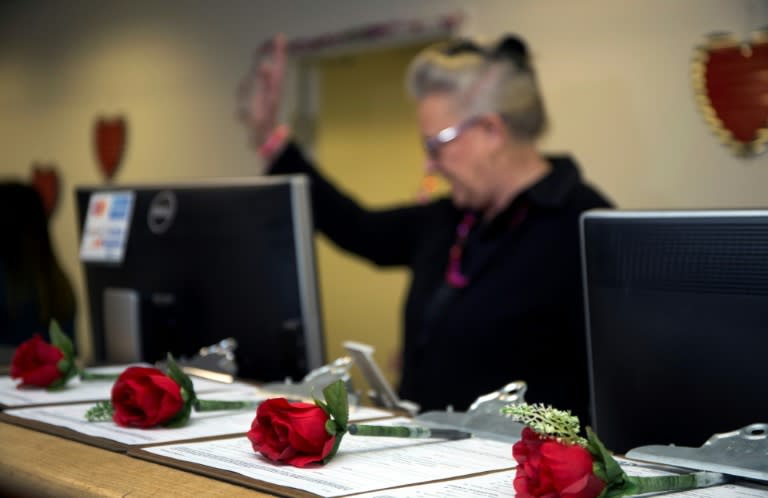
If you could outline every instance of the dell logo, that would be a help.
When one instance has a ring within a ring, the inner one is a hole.
[[[175,194],[171,191],[166,190],[155,195],[150,204],[147,215],[147,223],[151,232],[158,235],[166,232],[174,220],[177,208],[177,202]]]

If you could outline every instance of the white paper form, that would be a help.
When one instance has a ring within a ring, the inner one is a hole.
[[[90,403],[44,406],[4,410],[6,414],[65,428],[90,436],[103,438],[127,445],[142,445],[186,440],[205,437],[248,433],[256,414],[256,407],[239,410],[228,410],[205,412],[192,412],[189,423],[183,427],[173,428],[158,427],[146,429],[120,427],[111,421],[97,422],[88,422],[85,418],[85,413],[95,404]],[[229,390],[198,395],[202,400],[245,401],[261,402],[268,398],[264,393],[254,389],[244,391]],[[371,408],[354,409],[350,414],[351,422],[388,414],[389,413]]]
[[[17,385],[21,382],[20,379],[12,379],[8,376],[1,376],[0,381],[0,404],[8,406],[16,406],[38,404],[50,404],[109,399],[111,390],[114,380],[94,380],[82,381],[77,377],[70,379],[64,388],[54,391],[49,391],[44,388],[28,388],[18,389]],[[149,364],[127,364],[104,367],[86,368],[86,372],[102,374],[118,374],[127,368],[133,366],[149,367]]]
[[[265,399],[268,394],[267,392],[262,390],[255,385],[237,381],[230,383],[223,383],[211,380],[193,376],[190,376],[196,394],[200,395],[203,394],[229,392],[233,392],[237,393],[242,392],[252,392],[258,394],[259,397]]]
[[[515,498],[515,491],[513,485],[516,470],[509,470],[472,477],[408,487],[378,491],[357,495],[353,498],[464,498],[468,497],[487,498]]]
[[[29,388],[17,389],[20,379],[12,379],[8,376],[1,376],[0,381],[0,404],[10,407],[28,405],[56,404],[110,399],[111,390],[115,380],[92,380],[82,381],[77,377],[70,380],[62,390],[50,391],[43,388]],[[225,384],[191,376],[196,393],[200,394],[209,392],[226,390],[239,391],[257,388],[248,384],[239,382]],[[131,366],[152,366],[145,364],[131,364],[105,367],[87,368],[86,372],[104,374],[120,374],[127,368]]]
[[[323,496],[335,497],[393,487],[419,483],[514,467],[510,444],[476,438],[454,441],[400,438],[370,437],[346,435],[342,441],[338,453],[327,465],[298,468],[274,463],[255,453],[248,438],[239,438],[145,448],[143,451],[218,469],[232,471],[250,478],[278,485],[299,489]],[[408,424],[413,422],[405,419],[395,419],[378,423]]]
[[[213,436],[246,433],[250,428],[256,412],[256,407],[239,410],[228,410],[204,412],[192,412],[189,422],[184,426],[176,428],[157,427],[146,429],[120,427],[111,421],[89,422],[85,419],[85,413],[92,407],[94,403],[82,403],[78,404],[45,406],[5,410],[5,414],[67,428],[85,435],[103,438],[127,445],[143,445]],[[264,401],[253,391],[240,393],[234,392],[211,393],[205,396],[199,396],[203,399],[257,401]]]
[[[364,420],[387,418],[391,418],[393,417],[392,413],[381,409],[370,407],[360,406],[356,407],[352,406],[349,409],[349,421],[354,422],[358,422]]]
[[[515,494],[513,482],[516,471],[510,470],[466,478],[427,484],[354,495],[354,498],[461,498],[465,497],[492,498],[513,498]],[[768,498],[768,489],[752,484],[739,485],[735,484],[724,485],[666,494],[663,497],[692,498]],[[644,467],[624,459],[619,459],[623,469],[630,475],[639,476],[653,476],[671,474],[657,469]]]

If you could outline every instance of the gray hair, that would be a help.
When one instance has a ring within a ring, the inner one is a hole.
[[[518,37],[507,36],[494,43],[484,43],[462,40],[438,43],[421,51],[410,64],[407,74],[406,83],[409,94],[418,101],[430,94],[441,93],[451,96],[456,111],[463,119],[489,113],[499,114],[510,132],[517,139],[531,142],[540,137],[545,131],[547,119],[543,103],[525,45]]]

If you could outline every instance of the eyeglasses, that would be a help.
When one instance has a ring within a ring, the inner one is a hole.
[[[436,160],[442,146],[456,139],[467,129],[478,122],[480,118],[478,115],[467,119],[458,124],[444,129],[438,132],[435,136],[426,138],[424,140],[424,146],[429,159]]]

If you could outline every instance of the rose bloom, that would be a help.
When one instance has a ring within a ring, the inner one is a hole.
[[[514,484],[517,498],[547,497],[552,498],[593,498],[599,496],[606,484],[593,474],[593,459],[589,451],[578,445],[561,443],[553,439],[541,438],[538,433],[527,427],[522,431],[522,439],[513,445],[513,455],[518,464]]]
[[[270,460],[282,462],[299,467],[304,467],[312,463],[322,461],[332,450],[336,439],[326,431],[325,426],[328,416],[321,408],[313,404],[298,402],[290,403],[284,398],[272,398],[259,405],[256,416],[247,435],[253,446],[254,451],[259,452]]]
[[[115,411],[113,419],[117,425],[129,427],[148,428],[163,424],[173,418],[184,406],[184,401],[181,394],[181,388],[174,380],[158,369],[143,367],[128,367],[117,379],[112,389],[111,400]]]
[[[47,387],[60,378],[62,374],[57,367],[58,362],[64,358],[64,354],[56,347],[44,341],[39,334],[35,334],[32,338],[19,345],[13,356],[10,372],[11,378],[19,378],[23,379],[18,387],[30,386]]]

